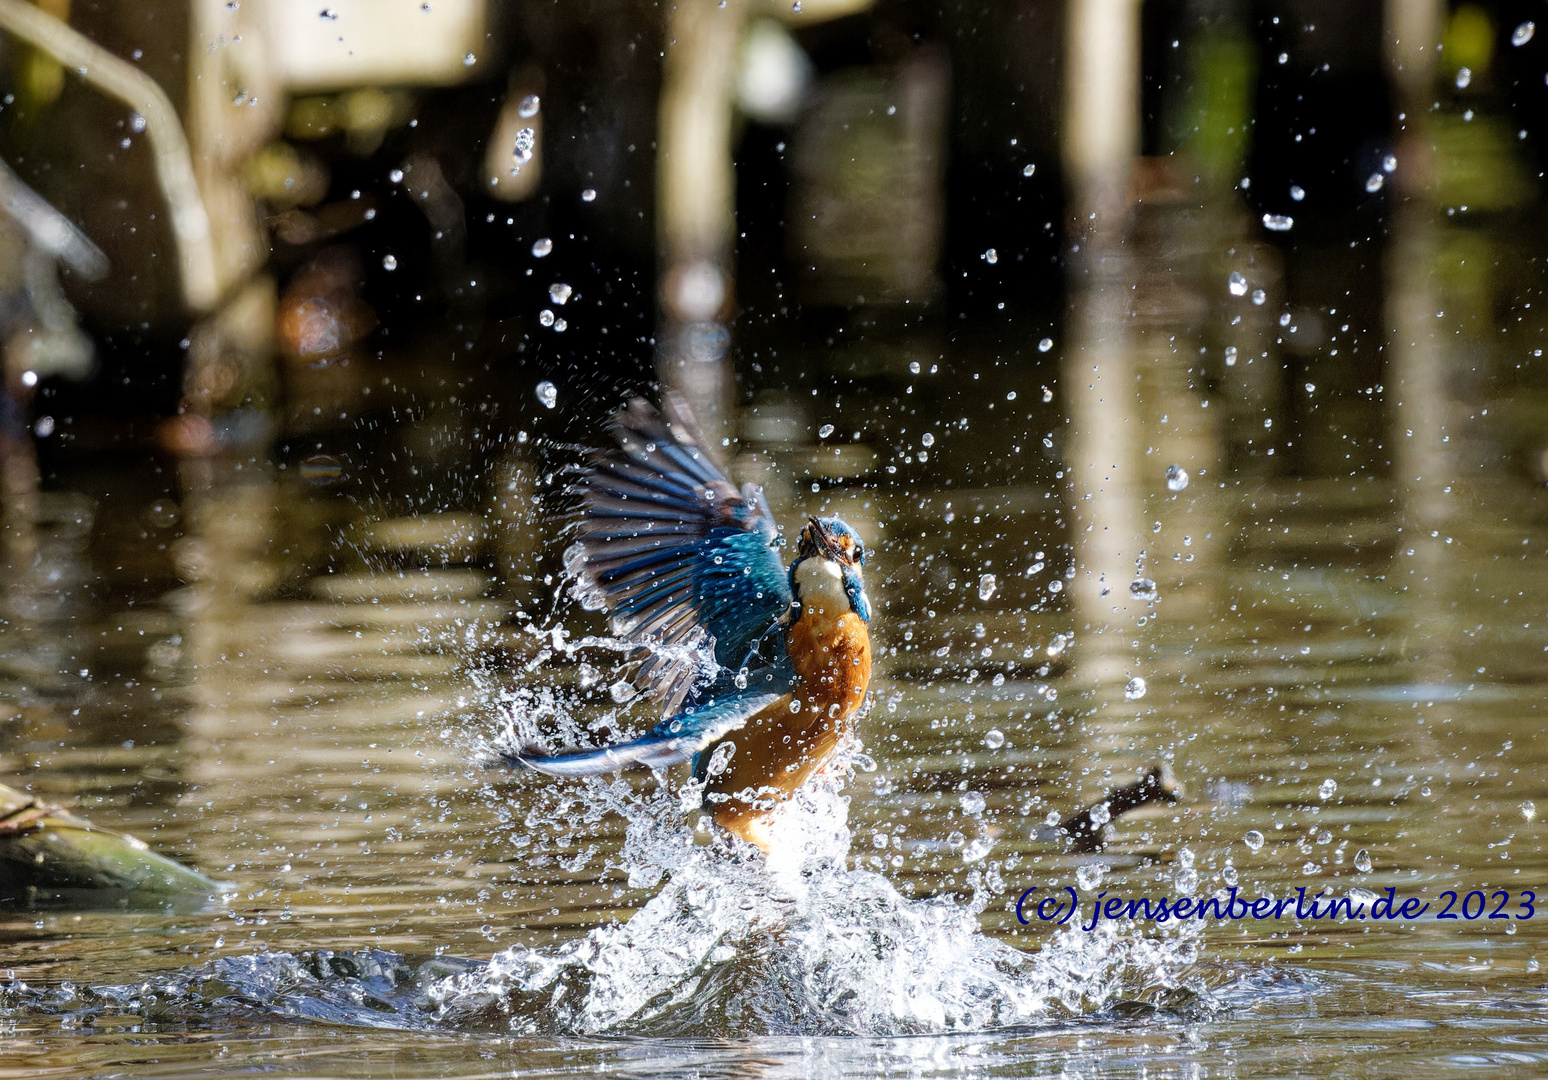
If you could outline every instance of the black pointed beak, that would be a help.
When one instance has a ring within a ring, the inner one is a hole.
[[[808,518],[814,540],[821,546],[829,558],[842,564],[845,560],[841,556],[834,543],[832,536],[816,516]]]

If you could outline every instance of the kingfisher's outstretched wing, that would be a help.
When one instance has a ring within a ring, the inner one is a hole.
[[[735,730],[768,707],[775,706],[793,693],[794,676],[787,668],[782,671],[768,670],[739,678],[748,685],[737,687],[738,677],[728,672],[698,695],[698,700],[673,716],[662,721],[643,736],[627,742],[595,748],[564,751],[550,756],[528,751],[505,755],[509,765],[523,765],[550,775],[576,776],[615,771],[639,763],[658,770],[686,761]]]
[[[739,493],[717,465],[681,398],[667,397],[665,417],[644,400],[636,399],[612,418],[609,427],[619,446],[595,454],[574,489],[582,499],[582,515],[575,527],[577,539],[565,552],[565,568],[584,607],[610,613],[612,632],[651,649],[635,676],[637,685],[659,699],[669,717],[723,669],[788,667],[783,635],[774,631],[793,603],[789,580],[774,547],[778,533],[760,489],[748,484]],[[693,644],[713,640],[714,671],[695,661]]]

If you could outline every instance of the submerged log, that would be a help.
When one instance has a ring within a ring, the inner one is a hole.
[[[40,802],[32,796],[0,784],[0,907],[154,908],[171,906],[198,907],[219,890],[215,881],[175,861],[155,853],[140,839],[99,827],[61,807]]]
[[[1131,783],[1114,789],[1101,800],[1056,825],[1039,826],[1034,832],[1036,839],[1068,842],[1070,852],[1087,853],[1100,851],[1116,836],[1113,822],[1122,815],[1152,803],[1176,803],[1182,795],[1182,789],[1169,765],[1162,763],[1154,766],[1143,776]]]

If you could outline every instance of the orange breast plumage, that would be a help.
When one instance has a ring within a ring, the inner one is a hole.
[[[866,623],[851,611],[835,618],[809,612],[794,623],[787,635],[788,652],[800,680],[796,693],[775,703],[724,740],[736,746],[721,771],[707,778],[706,794],[717,824],[736,835],[768,850],[767,813],[786,799],[829,760],[850,729],[849,721],[864,701],[871,670],[870,640]]]

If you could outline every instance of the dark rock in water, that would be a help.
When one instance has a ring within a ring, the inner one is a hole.
[[[145,843],[128,835],[102,829],[60,807],[41,803],[28,794],[0,785],[0,907],[130,908],[201,907],[219,888],[215,881],[179,863],[150,851]]]

